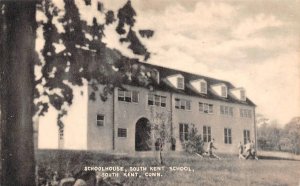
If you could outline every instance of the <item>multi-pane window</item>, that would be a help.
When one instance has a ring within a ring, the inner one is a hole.
[[[213,104],[203,103],[204,102],[199,102],[199,111],[205,113],[213,113]]]
[[[223,115],[233,116],[233,107],[225,106],[221,105],[220,108],[220,113]]]
[[[183,141],[187,141],[188,139],[188,129],[189,131],[188,126],[188,124],[182,123],[180,123],[179,126],[179,132],[180,140]]]
[[[175,101],[175,107],[176,109],[191,110],[191,101],[183,99],[176,98]]]
[[[118,100],[120,101],[129,102],[133,102],[138,103],[139,99],[139,92],[137,91],[132,91],[118,90]]]
[[[184,89],[184,78],[182,77],[178,77],[177,80],[177,88],[180,89]]]
[[[118,90],[118,100],[121,101],[125,101],[125,91],[121,90]]]
[[[127,129],[125,128],[118,128],[118,137],[127,137]]]
[[[240,92],[240,96],[241,100],[246,100],[246,95],[245,90],[241,90]]]
[[[203,140],[204,142],[208,142],[211,141],[211,127],[209,126],[203,126]]]
[[[225,86],[221,86],[221,96],[223,97],[227,97],[227,87]]]
[[[104,126],[104,115],[98,114],[97,114],[96,118],[96,122],[97,126]]]
[[[176,98],[175,101],[175,108],[180,109],[180,103],[181,105],[180,99]]]
[[[159,84],[160,80],[160,78],[158,70],[154,69],[153,70],[151,73],[151,77]]]
[[[205,81],[201,81],[200,84],[200,92],[206,94],[207,92],[207,83]]]
[[[125,102],[131,102],[132,101],[132,97],[130,96],[132,96],[132,92],[130,91],[125,91]]]
[[[154,102],[156,106],[160,106],[160,96],[156,95],[154,97]]]
[[[240,117],[252,118],[252,111],[249,109],[242,109],[241,107],[240,112]]]
[[[230,128],[224,128],[224,143],[227,144],[232,144],[232,132]]]
[[[132,91],[131,93],[132,97],[132,102],[138,103],[139,95],[140,94],[136,91]]]
[[[152,94],[148,94],[148,105],[154,105],[154,95]]]
[[[161,96],[161,107],[166,107],[166,102],[167,98],[165,96]]]
[[[246,130],[246,128],[243,132],[244,140],[244,144],[247,144],[250,139],[250,130]]]
[[[164,96],[156,95],[152,94],[148,94],[148,105],[154,105],[162,107],[166,107],[166,97]]]

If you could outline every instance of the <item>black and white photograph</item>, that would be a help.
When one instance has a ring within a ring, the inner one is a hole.
[[[219,185],[242,186],[300,186],[300,0],[79,0],[0,0],[0,138],[1,144],[0,185],[7,186],[175,186],[212,186]]]

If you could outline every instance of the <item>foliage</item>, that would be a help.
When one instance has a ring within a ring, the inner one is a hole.
[[[299,117],[295,117],[288,123],[282,128],[280,128],[276,121],[272,121],[271,123],[267,123],[265,119],[263,123],[262,122],[258,128],[257,139],[257,143],[259,148],[263,150],[268,150],[287,151],[292,152],[296,154],[300,154],[300,126]]]
[[[105,20],[102,24],[94,16],[92,25],[88,25],[85,20],[81,20],[78,8],[74,0],[64,0],[64,9],[62,10],[57,7],[50,1],[45,0],[38,6],[38,10],[44,12],[47,20],[38,24],[42,26],[45,45],[41,52],[43,57],[43,61],[36,64],[41,68],[42,76],[36,80],[36,89],[35,93],[36,103],[36,111],[39,115],[43,115],[48,109],[50,105],[60,112],[56,122],[63,128],[62,117],[67,114],[66,107],[71,105],[73,100],[73,86],[83,86],[84,79],[92,84],[93,90],[97,91],[97,86],[93,86],[100,83],[106,86],[104,91],[100,92],[100,98],[105,101],[107,94],[111,93],[114,87],[122,87],[120,82],[129,81],[134,81],[148,86],[152,79],[146,76],[141,73],[146,70],[142,68],[137,59],[132,59],[122,55],[119,51],[108,48],[102,40],[104,35],[104,30],[106,26],[118,21],[116,31],[120,37],[120,41],[129,43],[129,47],[135,55],[144,56],[146,61],[150,56],[150,54],[138,38],[133,29],[136,14],[129,0],[122,8],[118,10],[117,18],[115,18],[115,13],[111,10],[106,10],[102,3],[94,1],[86,1],[85,5],[90,7],[93,3],[97,3],[98,11],[105,16]],[[53,23],[56,18],[63,27],[63,32],[58,32],[57,25]],[[56,46],[61,45],[64,49],[57,53]],[[96,99],[95,92],[88,96],[92,99]],[[124,30],[125,26],[129,26],[129,31]],[[38,99],[44,97],[49,99]],[[37,88],[42,86],[42,90]]]
[[[300,154],[300,117],[295,117],[297,118],[293,118],[284,128],[284,134],[288,140],[290,145],[290,151],[296,154]]]
[[[169,144],[175,143],[175,138],[172,136],[171,131],[172,131],[171,127],[171,113],[167,112],[162,112],[158,110],[155,107],[151,107],[150,114],[151,112],[151,117],[149,117],[154,119],[151,122],[152,131],[154,132],[155,146],[156,150],[160,151],[159,152],[160,165],[164,165],[165,163],[163,159],[163,155],[162,151],[166,151],[170,150],[170,146]]]
[[[190,153],[196,153],[201,154],[205,152],[203,146],[204,148],[204,143],[202,139],[201,134],[198,134],[198,130],[193,123],[192,126],[189,130],[188,135],[188,141],[185,142],[185,150]]]
[[[258,129],[258,146],[260,149],[267,150],[279,150],[281,149],[280,144],[280,138],[282,137],[283,129],[278,127],[278,125],[275,120],[269,124],[263,123]]]
[[[171,118],[170,113],[156,111],[154,107],[151,107],[151,114],[152,114],[151,118],[153,118],[153,121],[151,121],[152,129],[154,132],[154,138],[156,139],[160,139],[162,144],[165,145],[170,142],[171,142]]]

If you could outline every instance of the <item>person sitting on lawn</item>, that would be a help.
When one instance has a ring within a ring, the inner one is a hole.
[[[243,153],[244,147],[241,142],[239,142],[238,149],[238,155],[239,159],[245,159],[245,156],[244,158]]]
[[[214,158],[221,159],[221,158],[217,156],[217,155],[213,153],[213,149],[217,150],[217,149],[214,145],[214,141],[216,140],[213,139],[208,143],[207,150],[210,158]]]

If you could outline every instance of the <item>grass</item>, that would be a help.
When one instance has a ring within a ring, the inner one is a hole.
[[[188,155],[184,153],[175,153],[174,152],[164,154],[165,160],[165,171],[154,171],[162,174],[158,177],[148,177],[144,176],[144,172],[137,172],[142,176],[138,177],[124,177],[122,174],[118,177],[114,179],[125,185],[160,185],[167,186],[182,185],[186,186],[191,185],[203,185],[207,186],[212,185],[263,185],[277,186],[286,185],[300,185],[300,161],[281,159],[274,159],[267,157],[258,161],[252,160],[239,160],[236,156],[221,154],[222,160],[208,159],[207,158],[201,159],[199,157]],[[57,170],[60,165],[64,172],[71,172],[75,167],[94,166],[122,166],[127,169],[134,166],[146,166],[149,171],[150,166],[159,166],[157,157],[152,152],[146,153],[142,153],[131,156],[112,154],[108,154],[96,152],[72,151],[62,151],[45,150],[37,152],[37,163],[40,168],[51,167],[52,170]],[[190,172],[182,171],[169,171],[170,166],[190,167],[194,171]],[[140,156],[144,156],[142,159]]]

